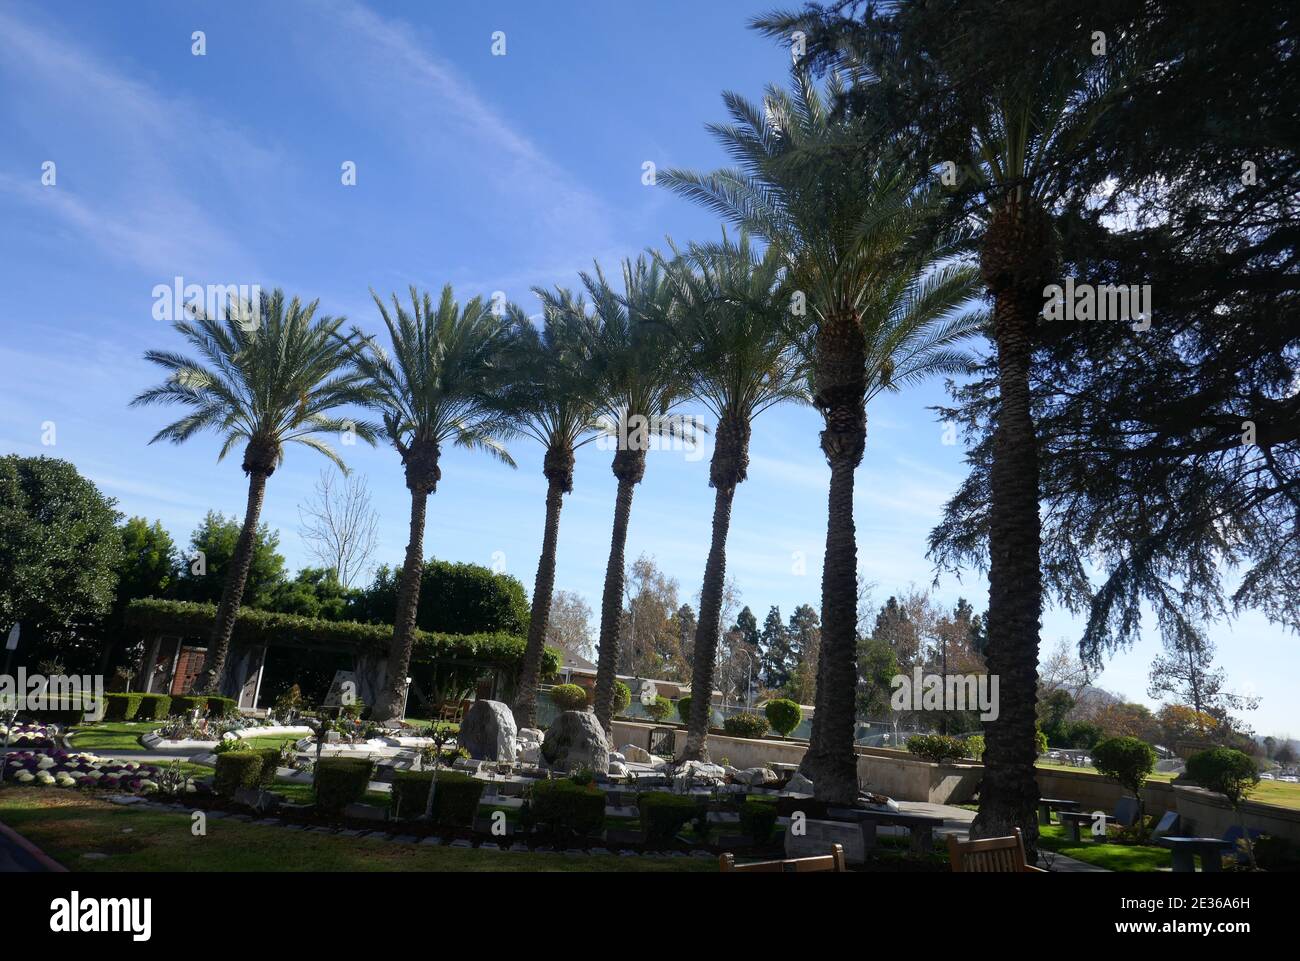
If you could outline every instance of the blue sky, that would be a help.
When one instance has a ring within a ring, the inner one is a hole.
[[[765,83],[784,78],[789,56],[743,26],[771,3],[615,3],[364,4],[347,0],[271,4],[226,2],[99,4],[0,3],[0,274],[7,296],[0,302],[1,450],[69,458],[129,513],[160,519],[182,544],[207,508],[240,513],[246,489],[236,456],[217,464],[215,439],[199,438],[180,448],[147,445],[167,411],[127,409],[131,396],[160,378],[140,357],[148,347],[179,348],[179,337],[151,315],[153,288],[181,275],[187,282],[277,285],[373,329],[378,317],[367,293],[454,285],[459,295],[500,291],[534,310],[531,285],[573,284],[595,258],[608,268],[651,244],[717,236],[714,216],[642,181],[642,164],[711,168],[725,161],[703,124],[724,118],[719,93],[730,88],[757,99]],[[768,606],[818,602],[828,472],[817,448],[818,418],[811,410],[768,411],[755,425],[749,481],[737,492],[728,569],[761,622]],[[946,446],[929,407],[945,398],[937,382],[873,402],[856,506],[861,570],[878,598],[932,580],[925,537],[964,473],[961,446]],[[429,515],[426,554],[490,564],[497,553],[530,590],[540,544],[544,488],[537,446],[516,442],[517,471],[460,451],[448,452]],[[702,575],[712,506],[705,461],[666,451],[653,453],[634,504],[627,556],[651,553],[692,602]],[[1289,698],[1297,680],[1293,636],[1250,614],[1211,631],[1233,686],[1264,698],[1249,720],[1262,733],[1300,733]],[[598,610],[615,488],[606,451],[581,451],[561,530],[557,588],[580,592]],[[348,462],[367,477],[380,511],[380,560],[401,562],[409,504],[395,451],[353,447]],[[294,569],[308,562],[298,535],[298,510],[325,461],[299,447],[270,481],[263,519],[282,531],[282,549]],[[1099,683],[1141,701],[1158,640],[1154,634],[1111,660]],[[936,592],[947,603],[962,593],[983,609],[987,586],[975,575],[942,578]],[[1047,610],[1043,646],[1078,633],[1067,613]],[[205,32],[206,56],[191,54],[193,31]],[[340,184],[345,161],[356,163],[357,185]],[[506,55],[492,55],[493,31],[505,32]],[[57,184],[40,183],[45,161],[56,163]],[[45,421],[55,424],[55,444],[42,444]]]

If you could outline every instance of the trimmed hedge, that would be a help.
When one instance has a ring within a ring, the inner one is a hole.
[[[258,787],[269,788],[275,783],[279,765],[280,753],[279,748],[262,748],[253,751],[262,758],[262,765],[258,781]]]
[[[392,640],[392,625],[325,620],[244,607],[238,612],[231,643],[256,646],[282,644],[287,637],[307,646],[334,644],[374,652],[385,652]],[[440,659],[477,661],[502,667],[516,668],[522,660],[526,644],[525,638],[504,633],[442,634],[417,630],[411,659],[413,664],[427,663]],[[133,600],[127,606],[125,618],[127,626],[141,632],[207,636],[215,622],[216,607],[212,604],[146,598]],[[557,674],[562,660],[557,650],[548,646],[543,652],[542,677]]]
[[[684,695],[679,697],[676,703],[676,709],[679,717],[682,723],[689,724],[689,720],[691,699],[691,695]]]
[[[549,692],[550,698],[557,708],[562,711],[575,710],[581,711],[586,710],[589,705],[587,690],[576,684],[562,684],[554,687]]]
[[[148,693],[141,695],[141,701],[136,714],[137,719],[146,720],[155,720],[167,717],[170,710],[171,696],[164,694],[154,694]]]
[[[960,738],[935,734],[933,735],[914,735],[906,739],[907,751],[927,761],[941,763],[945,761],[965,758],[969,757],[969,748]]]
[[[443,770],[438,772],[437,789],[434,794],[433,823],[445,826],[467,827],[472,826],[484,787],[484,782],[458,772]],[[433,777],[433,771],[397,771],[394,775],[390,809],[394,816],[405,820],[423,817],[428,801],[429,786]]]
[[[674,710],[672,702],[662,695],[656,695],[653,701],[645,706],[646,713],[656,722],[662,722],[672,714]]]
[[[142,701],[143,695],[139,693],[110,693],[104,695],[105,708],[104,715],[104,721],[129,721],[134,719],[138,712]]]
[[[198,695],[178,695],[171,698],[170,711],[171,716],[186,716],[192,714],[196,707],[202,711],[206,711],[208,699],[204,696]]]
[[[208,715],[212,717],[229,717],[238,713],[238,702],[234,699],[220,696],[210,695],[206,698]]]
[[[632,694],[628,685],[621,681],[616,680],[614,685],[613,706],[613,715],[622,714],[630,706]]]
[[[583,786],[567,779],[537,781],[532,788],[532,814],[534,823],[547,823],[557,834],[585,836],[598,834],[604,827],[606,798],[605,792],[592,785]]]
[[[727,735],[740,738],[761,738],[767,733],[769,724],[766,719],[758,715],[745,713],[731,716],[724,719],[723,728]]]
[[[764,713],[769,724],[776,733],[784,737],[789,735],[802,722],[802,709],[798,703],[789,699],[779,698],[768,701],[764,707]]]
[[[742,833],[758,843],[765,843],[769,840],[778,816],[777,807],[774,802],[747,798],[741,805],[739,826]]]
[[[313,790],[318,808],[325,813],[338,814],[349,804],[359,801],[364,797],[375,765],[370,759],[350,758],[323,758],[316,764]]]
[[[646,845],[672,844],[677,834],[683,826],[697,817],[702,804],[693,797],[656,792],[639,795],[638,804],[643,834]]]
[[[232,797],[238,789],[252,789],[259,785],[263,767],[263,759],[262,752],[246,750],[227,751],[217,755],[213,783],[213,788],[218,795],[225,797]]]

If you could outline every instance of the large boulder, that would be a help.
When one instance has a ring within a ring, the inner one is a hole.
[[[625,760],[629,762],[644,764],[652,764],[657,760],[644,749],[638,746],[630,744],[626,744],[620,748],[618,753],[622,754]]]
[[[776,784],[779,779],[775,772],[768,768],[756,767],[734,772],[732,776],[733,783],[754,787],[765,787]]]
[[[476,700],[466,713],[460,725],[459,742],[473,759],[499,762],[516,760],[516,725],[510,708],[505,703],[487,700]]]
[[[602,728],[594,714],[586,711],[564,711],[558,715],[547,730],[541,748],[541,763],[549,769],[566,773],[584,769],[601,774],[607,774],[609,770],[609,745]]]
[[[796,770],[784,788],[782,793],[804,797],[812,797],[814,794],[814,787],[813,782],[801,773]]]

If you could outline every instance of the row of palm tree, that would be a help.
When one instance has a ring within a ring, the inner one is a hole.
[[[868,401],[936,373],[962,372],[971,363],[959,345],[983,323],[980,313],[962,308],[978,290],[979,271],[954,260],[954,238],[929,229],[937,199],[904,174],[890,143],[866,143],[851,120],[836,114],[808,74],[796,71],[793,90],[768,89],[765,110],[729,93],[733,124],[713,128],[740,166],[707,175],[675,170],[664,177],[670,188],[709,205],[739,228],[738,237],[645,254],[622,264],[621,284],[612,283],[599,267],[580,275],[582,291],[534,289],[543,307],[539,326],[514,304],[497,311],[479,297],[459,305],[448,286],[437,301],[412,289],[407,303],[373,294],[389,343],[301,304],[276,291],[249,325],[243,308],[182,320],[174,326],[200,354],[199,360],[156,351],[146,355],[172,375],[134,403],[173,402],[192,411],[154,437],[180,442],[209,427],[224,434],[223,455],[244,440],[250,505],[213,630],[202,689],[220,687],[266,481],[291,441],[309,444],[346,469],[322,435],[346,429],[372,444],[384,437],[400,455],[411,496],[410,536],[401,578],[386,679],[373,713],[380,718],[399,716],[415,631],[428,496],[436,490],[445,445],[483,451],[513,466],[502,442],[524,435],[543,445],[547,489],[543,545],[532,596],[532,614],[514,710],[521,727],[536,724],[536,688],[553,589],[563,495],[572,491],[575,451],[606,432],[619,436],[611,467],[618,483],[601,614],[594,713],[608,731],[612,721],[622,610],[624,555],[633,498],[654,432],[696,443],[688,422],[665,416],[690,399],[703,405],[717,421],[709,478],[715,499],[710,545],[702,581],[691,689],[713,688],[731,511],[736,488],[747,478],[750,440],[756,416],[780,402],[811,402],[824,418],[820,444],[831,469],[822,600],[823,637],[813,738],[804,765],[821,798],[852,801],[858,790],[853,749],[857,567],[853,507],[854,471],[864,456]],[[685,755],[707,759],[708,697],[693,701]],[[378,418],[340,416],[350,405]]]

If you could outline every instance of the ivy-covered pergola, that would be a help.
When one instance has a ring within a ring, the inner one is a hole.
[[[390,625],[316,619],[303,616],[244,608],[239,611],[232,637],[225,682],[220,693],[237,699],[242,709],[257,707],[268,650],[283,648],[315,652],[331,652],[350,657],[360,697],[371,704],[383,682],[393,629]],[[204,655],[217,611],[213,604],[153,599],[132,600],[126,610],[126,626],[146,644],[136,685],[140,690],[169,692],[198,670],[194,663]],[[413,672],[431,668],[435,686],[467,688],[479,679],[490,678],[494,697],[512,688],[527,644],[524,638],[506,633],[444,634],[417,630],[411,662]],[[560,655],[549,647],[544,654],[543,675],[552,675],[559,670]]]

